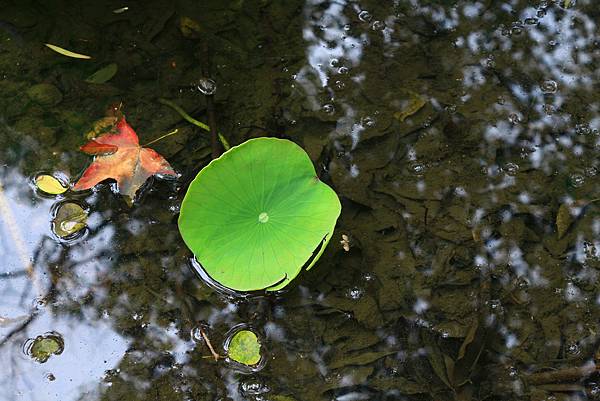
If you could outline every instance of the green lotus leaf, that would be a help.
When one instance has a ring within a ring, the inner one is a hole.
[[[178,223],[182,237],[208,275],[223,286],[239,291],[274,290],[282,288],[298,275],[304,265],[308,263],[307,269],[313,266],[322,253],[330,239],[341,210],[341,205],[335,192],[317,178],[313,164],[307,154],[296,144],[288,140],[272,138],[256,138],[230,149],[203,169],[192,182],[184,198]]]
[[[261,356],[260,351],[261,345],[255,333],[249,330],[240,330],[232,336],[231,340],[228,346],[228,357],[232,360],[245,365],[250,366],[256,365],[260,362]]]

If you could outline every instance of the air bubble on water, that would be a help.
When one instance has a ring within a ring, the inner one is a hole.
[[[359,20],[363,21],[364,22],[368,22],[372,19],[372,15],[367,11],[365,10],[363,10],[359,12],[358,16]]]
[[[361,124],[364,127],[371,128],[375,126],[376,122],[374,118],[370,116],[367,116],[363,118],[362,117]]]
[[[534,17],[529,17],[524,20],[525,24],[530,25],[534,25],[538,23],[538,19]]]
[[[335,85],[336,89],[341,90],[343,90],[345,87],[345,83],[343,81],[337,80],[336,82],[335,80]]]
[[[580,345],[576,342],[565,345],[567,346],[566,347],[566,353],[570,356],[577,356],[581,353],[581,349]]]
[[[216,83],[214,80],[207,78],[200,78],[196,84],[196,88],[202,93],[205,95],[213,95],[216,93],[217,87]]]
[[[597,175],[598,174],[598,170],[596,167],[592,166],[588,167],[587,166],[584,170],[585,175],[588,177],[593,177]]]
[[[572,185],[572,186],[577,188],[582,186],[585,182],[585,178],[583,175],[579,174],[575,173],[577,174],[572,174],[570,177],[570,181]]]
[[[385,22],[377,20],[378,21],[374,21],[371,26],[371,29],[375,31],[383,31],[386,27],[386,26]]]
[[[46,380],[50,382],[55,381],[56,379],[56,377],[51,373],[47,373],[45,376]]]
[[[357,287],[353,287],[347,291],[346,296],[351,299],[356,300],[360,299],[364,294],[364,289]]]
[[[343,26],[343,30],[345,31],[349,31],[351,30],[351,26],[350,24],[346,24]]]
[[[339,59],[335,58],[332,58],[329,63],[331,67],[337,67],[339,64]]]
[[[349,70],[347,67],[343,66],[339,68],[338,71],[339,74],[346,74],[350,71]]]
[[[191,329],[191,333],[190,334],[193,341],[199,343],[204,342],[204,339],[202,335],[202,331],[200,327],[195,327]]]
[[[322,110],[326,113],[328,114],[332,114],[335,112],[335,108],[333,104],[326,104],[322,106]]]
[[[523,33],[523,26],[521,22],[514,22],[510,30],[510,33],[513,35],[519,35]]]
[[[540,88],[543,93],[548,94],[552,94],[556,93],[558,89],[558,85],[556,81],[552,80],[545,80],[540,84]]]
[[[425,165],[417,162],[413,163],[409,166],[410,171],[417,175],[420,175],[424,173],[425,169]]]
[[[511,113],[508,117],[509,122],[516,125],[517,123],[518,125],[521,121],[520,117],[519,115],[515,113]]]
[[[542,108],[544,112],[546,115],[550,115],[554,114],[555,110],[554,106],[549,104],[544,104]]]

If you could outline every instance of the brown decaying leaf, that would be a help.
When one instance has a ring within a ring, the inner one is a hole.
[[[155,151],[149,148],[144,148],[139,145],[138,136],[123,117],[116,123],[116,133],[110,132],[90,141],[81,147],[82,151],[95,156],[94,160],[73,187],[74,191],[86,190],[107,179],[114,179],[117,183],[119,193],[133,200],[136,193],[149,177],[157,174],[175,176],[175,172],[166,160]]]

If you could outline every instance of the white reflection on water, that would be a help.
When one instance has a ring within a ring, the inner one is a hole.
[[[106,248],[113,238],[111,226],[101,229],[102,234],[86,241],[85,249],[80,249],[65,256],[66,248],[73,244],[62,243],[53,237],[50,223],[52,206],[56,200],[42,198],[34,194],[28,179],[15,169],[0,170],[2,209],[0,216],[0,303],[0,364],[3,368],[0,373],[1,400],[55,400],[65,401],[81,399],[83,393],[88,397],[101,389],[97,386],[107,371],[118,365],[129,345],[129,341],[115,331],[110,321],[98,320],[83,313],[68,314],[60,309],[63,302],[54,300],[48,289],[56,287],[57,275],[64,274],[51,271],[51,267],[61,261],[67,261],[77,278],[77,285],[70,288],[68,282],[62,282],[60,290],[66,290],[68,297],[61,293],[62,299],[66,301],[85,290],[80,286],[93,286],[99,272],[112,268],[94,258],[98,251]],[[35,361],[23,351],[23,344],[29,338],[33,338],[51,331],[60,334],[66,347],[60,355],[53,355],[43,364]],[[95,229],[98,224],[93,217],[88,223]]]

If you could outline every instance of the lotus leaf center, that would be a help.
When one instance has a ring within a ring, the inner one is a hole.
[[[265,212],[261,212],[258,217],[258,221],[261,223],[267,223],[269,219],[269,215]]]

